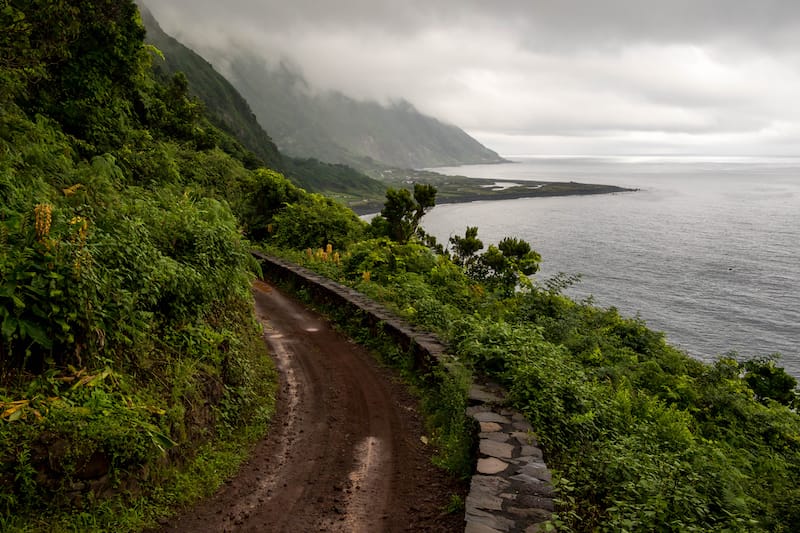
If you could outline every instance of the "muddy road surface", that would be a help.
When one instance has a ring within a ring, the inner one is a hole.
[[[264,326],[266,339],[280,373],[281,383],[277,412],[266,439],[258,445],[238,475],[213,496],[169,522],[162,531],[179,532],[393,532],[410,531],[433,532],[464,531],[463,512],[445,513],[452,494],[464,495],[464,488],[430,464],[431,449],[422,442],[423,429],[416,411],[416,403],[393,373],[379,366],[366,350],[334,331],[324,319],[266,283],[258,281],[254,287],[257,314]]]

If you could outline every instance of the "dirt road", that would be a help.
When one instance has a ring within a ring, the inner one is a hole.
[[[326,531],[367,533],[405,531],[455,532],[464,530],[463,513],[444,514],[452,493],[463,494],[463,489],[430,464],[430,448],[421,442],[422,431],[414,400],[388,370],[381,368],[363,348],[347,340],[317,315],[264,282],[255,283],[256,311],[265,328],[265,336],[282,378],[277,413],[266,441],[259,444],[239,475],[213,496],[168,524],[163,531],[297,532]]]

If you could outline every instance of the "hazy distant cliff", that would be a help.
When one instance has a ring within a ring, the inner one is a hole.
[[[261,59],[243,52],[236,57],[217,58],[226,63],[230,81],[250,103],[260,123],[271,133],[282,152],[290,155],[311,157],[348,164],[361,168],[370,168],[376,163],[391,167],[414,168],[463,164],[493,163],[503,161],[498,154],[482,145],[459,128],[420,113],[408,102],[403,101],[388,105],[367,101],[358,101],[340,93],[314,91],[302,76],[284,64],[271,68]]]
[[[209,53],[206,59],[164,32],[150,12],[140,5],[148,41],[164,53],[166,60],[154,59],[156,67],[168,76],[181,70],[189,79],[191,92],[205,103],[210,118],[220,127],[231,133],[268,165],[287,170],[292,161],[281,157],[312,158],[332,163],[341,163],[365,170],[384,167],[411,168],[502,162],[498,154],[482,145],[459,128],[422,114],[405,100],[386,105],[371,101],[358,101],[339,92],[316,92],[297,71],[282,64],[272,67],[249,51]],[[224,76],[210,64],[224,65]],[[357,177],[359,188],[363,188],[363,177]]]

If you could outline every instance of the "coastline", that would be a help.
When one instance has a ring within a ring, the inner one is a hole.
[[[436,199],[436,205],[488,201],[495,201],[528,198],[568,196],[578,196],[635,192],[640,190],[609,185],[572,182],[526,182],[522,184],[508,180],[469,178],[458,176],[447,176],[430,172],[423,173],[436,175],[436,180],[425,180],[418,176],[404,181],[400,186],[411,186],[415,183],[434,181],[438,191]],[[365,201],[351,202],[347,205],[357,214],[361,216],[380,212],[384,201],[369,199]],[[446,182],[440,178],[450,178]]]

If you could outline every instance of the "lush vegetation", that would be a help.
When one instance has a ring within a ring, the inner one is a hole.
[[[364,226],[352,212],[325,198],[307,193],[275,171],[259,167],[260,160],[207,118],[202,104],[190,96],[187,78],[179,73],[162,82],[150,68],[159,51],[143,44],[144,31],[134,2],[114,0],[67,2],[33,1],[0,3],[0,317],[0,530],[136,529],[171,505],[208,490],[242,458],[247,441],[264,432],[273,406],[275,377],[254,316],[249,286],[258,266],[249,254],[250,239],[270,237],[278,243],[294,242],[314,217],[337,221],[331,232],[302,242],[310,246],[339,241],[336,231],[355,239]]]
[[[556,522],[561,529],[580,531],[793,531],[800,522],[800,422],[796,381],[780,369],[773,357],[741,362],[731,354],[708,366],[685,356],[640,322],[562,295],[571,278],[531,282],[540,258],[528,243],[510,237],[485,249],[473,227],[443,247],[424,233],[420,223],[437,195],[432,186],[389,192],[383,213],[368,226],[335,201],[302,190],[276,171],[259,167],[261,159],[211,123],[180,73],[160,82],[150,69],[158,52],[143,46],[144,31],[132,1],[90,0],[78,3],[32,0],[0,3],[0,331],[0,529],[116,529],[122,519],[141,527],[160,510],[130,516],[147,493],[160,506],[182,500],[200,483],[175,472],[173,466],[190,465],[215,481],[241,454],[241,443],[263,428],[270,412],[273,378],[252,312],[249,283],[256,266],[247,255],[250,242],[258,240],[389,305],[406,318],[440,334],[465,364],[506,384],[512,402],[529,416],[557,474],[560,502]],[[71,518],[57,518],[60,509],[72,510]]]
[[[459,359],[475,371],[503,382],[510,392],[510,401],[530,418],[555,473],[560,503],[554,522],[563,531],[794,531],[800,523],[800,423],[797,381],[777,366],[774,356],[743,362],[730,353],[708,366],[667,345],[662,334],[649,330],[641,320],[621,317],[615,309],[600,309],[587,302],[576,302],[561,294],[576,278],[562,275],[545,281],[532,281],[528,276],[537,270],[540,258],[528,243],[511,237],[485,249],[475,226],[450,240],[448,250],[432,242],[418,224],[432,195],[389,192],[382,216],[372,222],[368,239],[347,244],[347,251],[335,256],[320,252],[289,253],[295,260],[388,304],[407,319],[442,335]]]

